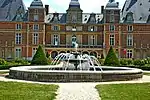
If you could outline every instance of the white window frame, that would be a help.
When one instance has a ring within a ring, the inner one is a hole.
[[[92,46],[96,45],[96,36],[95,35],[91,35],[90,38],[91,39],[90,43]]]
[[[52,30],[57,31],[59,30],[59,26],[55,25],[54,25]]]
[[[37,50],[38,49],[34,47],[33,49],[32,47],[32,56],[33,58],[35,54]]]
[[[39,34],[37,33],[33,33],[33,44],[36,45],[39,43]]]
[[[128,25],[127,27],[127,31],[130,32],[134,31],[133,30],[133,26],[132,25]]]
[[[77,30],[76,26],[72,26],[72,31],[77,31]]]
[[[110,34],[109,37],[109,45],[111,46],[115,46],[115,34]]]
[[[22,49],[20,48],[15,48],[15,58],[21,58],[22,54]]]
[[[39,19],[39,17],[36,13],[33,17],[34,22],[35,21],[38,21]]]
[[[39,30],[39,24],[33,24],[33,30]]]
[[[110,31],[113,32],[115,31],[115,25],[110,25],[109,28]]]
[[[133,46],[133,35],[129,34],[127,36],[127,46]]]
[[[58,46],[59,44],[59,38],[58,34],[54,34],[53,37],[53,45]]]
[[[132,49],[128,49],[127,52],[127,56],[126,54],[127,58],[133,58],[133,50]]]
[[[21,30],[22,28],[22,24],[16,24],[16,30]]]
[[[16,33],[15,38],[15,44],[22,44],[22,34],[20,33]]]

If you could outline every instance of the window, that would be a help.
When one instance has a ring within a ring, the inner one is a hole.
[[[96,41],[95,43],[95,36],[93,34],[91,37],[91,45],[95,45]]]
[[[39,30],[39,25],[38,24],[34,24],[33,26],[33,30]]]
[[[35,14],[38,14],[38,9],[35,9]]]
[[[129,25],[127,29],[128,29],[128,32],[132,32],[133,30],[133,26],[131,25]]]
[[[36,45],[38,44],[38,40],[39,36],[38,33],[34,33],[33,36],[33,44]]]
[[[22,29],[22,25],[20,24],[16,24],[16,29],[18,30]]]
[[[39,18],[38,15],[34,15],[34,21],[38,21]]]
[[[56,47],[57,46],[59,42],[58,37],[58,35],[54,35],[53,39],[53,43]]]
[[[110,45],[113,46],[115,45],[115,36],[114,35],[110,35]]]
[[[32,51],[32,58],[34,56],[37,50],[37,48],[33,48]]]
[[[21,58],[21,48],[16,48],[15,53],[15,57],[17,58]]]
[[[20,33],[16,33],[16,44],[21,44],[22,42],[22,34]]]
[[[88,31],[94,32],[92,31],[97,31],[97,26],[89,26],[88,29]]]
[[[114,22],[114,15],[110,15],[110,22]]]
[[[76,35],[73,35],[72,38],[72,46],[75,47],[76,46],[77,38],[76,40]]]
[[[128,36],[127,34],[127,46],[133,46],[133,35],[129,34]]]
[[[133,50],[127,50],[127,58],[133,58]]]
[[[91,26],[91,27],[90,31],[94,31],[94,26]]]
[[[112,31],[110,32],[115,31],[115,25],[110,25],[109,28],[109,30]]]
[[[76,26],[73,26],[72,29],[72,31],[76,31]]]
[[[57,26],[53,26],[53,30],[58,31],[59,29],[59,27]]]

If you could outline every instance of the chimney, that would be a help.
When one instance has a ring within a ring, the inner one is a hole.
[[[48,15],[49,11],[49,5],[45,5],[46,15]]]
[[[101,6],[101,12],[103,15],[104,11],[104,6]]]

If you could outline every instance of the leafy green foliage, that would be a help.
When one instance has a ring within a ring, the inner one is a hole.
[[[145,65],[145,61],[143,60],[138,59],[134,60],[134,65],[137,66],[144,66]]]
[[[110,47],[109,51],[104,62],[104,65],[109,66],[119,66],[120,64],[119,65],[119,60],[116,55],[112,47]]]
[[[50,55],[47,51],[46,53],[46,57],[49,58],[50,56]]]
[[[133,60],[131,59],[120,59],[120,65],[122,66],[133,65]]]
[[[14,60],[14,63],[16,63],[20,65],[29,65],[29,62],[26,60],[17,58],[17,59]]]
[[[6,65],[7,63],[7,61],[3,60],[5,59],[0,58],[0,65]]]
[[[31,62],[31,65],[48,65],[48,61],[44,52],[42,48],[42,46],[39,46]]]

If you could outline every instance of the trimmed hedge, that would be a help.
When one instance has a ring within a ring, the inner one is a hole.
[[[31,65],[48,65],[48,61],[44,52],[44,50],[43,50],[41,45],[40,45],[37,50],[31,62]]]
[[[110,47],[109,51],[104,62],[104,65],[109,66],[119,66],[120,64],[119,60],[116,55],[112,47]]]

